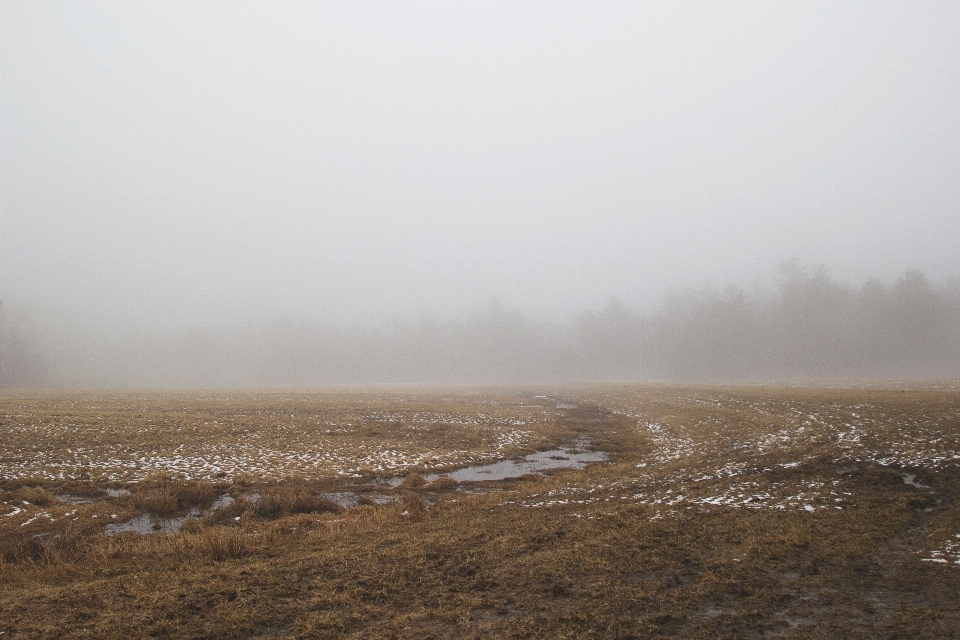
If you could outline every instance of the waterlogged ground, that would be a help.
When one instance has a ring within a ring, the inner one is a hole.
[[[808,387],[724,387],[614,386],[470,392],[169,396],[4,396],[0,402],[0,631],[7,637],[394,637],[398,638],[553,637],[637,638],[644,637],[960,637],[960,391],[953,381]]]
[[[102,395],[72,395],[53,396],[13,395],[0,400],[0,479],[13,479],[137,481],[159,470],[189,479],[217,479],[246,473],[270,480],[299,475],[310,478],[398,472],[407,468],[438,469],[464,466],[537,449],[558,413],[550,404],[519,405],[513,397],[486,398],[397,394],[314,394]]]
[[[398,486],[409,469],[435,479],[447,469],[456,480],[474,472],[489,480],[551,468],[580,467],[600,454],[563,450],[536,452],[570,435],[556,424],[563,411],[551,397],[487,393],[482,396],[420,393],[221,394],[13,394],[5,397],[0,407],[0,480],[28,488],[0,493],[0,536],[6,528],[44,541],[79,523],[96,524],[110,537],[123,533],[177,533],[188,520],[213,519],[224,502],[240,498],[255,504],[260,494],[242,485],[289,481],[312,482],[316,494],[347,507],[360,503],[391,504],[399,499]],[[205,483],[212,488],[197,500],[176,496],[173,507],[144,495],[156,480]]]
[[[660,514],[706,506],[753,509],[796,510],[840,509],[854,496],[844,482],[856,470],[874,467],[895,470],[906,484],[922,491],[932,489],[916,479],[928,473],[960,467],[960,405],[955,404],[955,393],[897,392],[810,390],[800,396],[795,389],[767,388],[759,400],[757,390],[690,390],[681,393],[648,391],[640,397],[632,390],[597,389],[579,401],[600,402],[614,415],[625,417],[650,449],[633,471],[623,473],[610,484],[579,486],[569,483],[545,496],[554,501],[566,499],[582,503],[623,499],[661,507]],[[826,462],[835,465],[830,476],[809,477],[800,470]],[[523,504],[538,507],[551,501],[528,501]]]

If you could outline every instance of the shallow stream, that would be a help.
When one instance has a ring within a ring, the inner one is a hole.
[[[426,475],[425,479],[430,483],[442,477],[448,477],[460,483],[495,481],[521,477],[528,474],[540,474],[563,469],[583,469],[587,464],[607,461],[610,456],[604,451],[589,450],[591,440],[587,437],[581,437],[570,446],[530,454],[520,459],[503,460],[483,465],[471,466],[447,473]],[[188,518],[201,518],[231,504],[234,499],[228,495],[222,495],[206,510],[194,508],[187,515],[162,518],[147,513],[126,522],[105,525],[104,532],[110,536],[128,532],[136,532],[144,535],[158,532],[175,533],[180,530]],[[321,495],[347,508],[355,507],[365,498],[376,504],[389,504],[397,501],[398,495],[392,491],[403,482],[404,477],[397,477],[378,484],[371,490],[369,486],[352,490],[348,487]],[[557,409],[575,409],[578,405],[556,401]],[[112,498],[129,493],[126,489],[106,491]],[[459,491],[475,493],[484,489],[460,487]],[[244,497],[255,502],[260,498],[259,494],[251,493]],[[536,399],[550,399],[538,395]]]
[[[601,451],[588,451],[584,448],[589,444],[589,440],[581,437],[574,446],[533,453],[518,460],[503,460],[485,465],[469,467],[445,474],[432,474],[425,477],[429,482],[445,475],[459,482],[470,482],[500,480],[520,477],[527,474],[536,474],[552,470],[567,469],[583,469],[588,463],[608,461],[608,455]]]

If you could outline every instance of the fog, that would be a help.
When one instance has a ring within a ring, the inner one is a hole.
[[[958,277],[960,263],[960,2],[515,1],[383,2],[15,2],[0,0],[0,282],[4,386],[114,387],[309,386],[338,383],[676,379],[751,380],[791,377],[960,375]]]

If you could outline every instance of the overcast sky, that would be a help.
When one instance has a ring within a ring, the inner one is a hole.
[[[533,317],[558,319],[616,296],[633,308],[652,309],[670,287],[770,280],[780,259],[792,257],[828,266],[835,277],[855,283],[874,276],[891,281],[908,268],[920,268],[936,281],[960,273],[960,2],[726,2],[465,2],[41,2],[0,2],[0,293],[5,299],[85,317],[179,326],[247,317],[371,321],[428,314],[447,318],[483,306],[493,297]]]

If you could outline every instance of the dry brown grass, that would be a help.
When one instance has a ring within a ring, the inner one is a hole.
[[[459,483],[455,480],[447,476],[442,476],[423,486],[423,489],[427,491],[438,492],[452,491],[457,489],[459,487]]]
[[[177,480],[164,471],[158,471],[151,474],[144,480],[132,486],[130,495],[120,500],[121,504],[128,503],[136,510],[153,514],[163,517],[168,517],[193,507],[208,504],[224,492],[224,485],[217,486],[209,481]]]
[[[254,510],[257,515],[264,518],[275,519],[290,515],[303,514],[340,513],[343,509],[334,501],[317,496],[304,487],[295,485],[273,488],[265,491],[260,499],[256,504]]]
[[[423,488],[427,483],[426,479],[419,473],[415,472],[411,472],[405,476],[403,481],[399,486],[399,488],[409,490],[414,490]]]
[[[13,497],[15,500],[24,501],[40,507],[49,507],[61,502],[58,498],[41,487],[33,486],[24,486],[14,492]]]
[[[299,476],[309,479],[346,476],[355,477],[401,474],[410,469],[438,471],[527,452],[567,437],[557,424],[562,411],[529,402],[529,395],[515,392],[488,393],[356,393],[296,394],[7,394],[0,397],[0,480],[41,482],[83,480],[126,482],[141,480],[158,471],[185,478],[218,481],[276,480]]]
[[[617,456],[613,462],[580,471],[487,484],[485,493],[469,494],[449,486],[435,492],[418,481],[393,490],[397,503],[326,509],[318,506],[337,481],[301,477],[280,481],[254,476],[197,481],[159,475],[128,486],[131,494],[113,498],[100,492],[107,484],[67,485],[67,481],[9,482],[3,488],[0,527],[0,632],[13,637],[337,638],[581,637],[585,638],[960,637],[960,565],[953,564],[960,517],[960,401],[956,390],[828,389],[651,386],[566,389],[563,397],[582,406],[556,417],[555,433],[587,435]],[[236,501],[174,534],[103,536],[103,523],[130,519],[149,507],[176,502],[179,515],[228,491]],[[91,503],[14,504],[27,491],[90,496]]]

